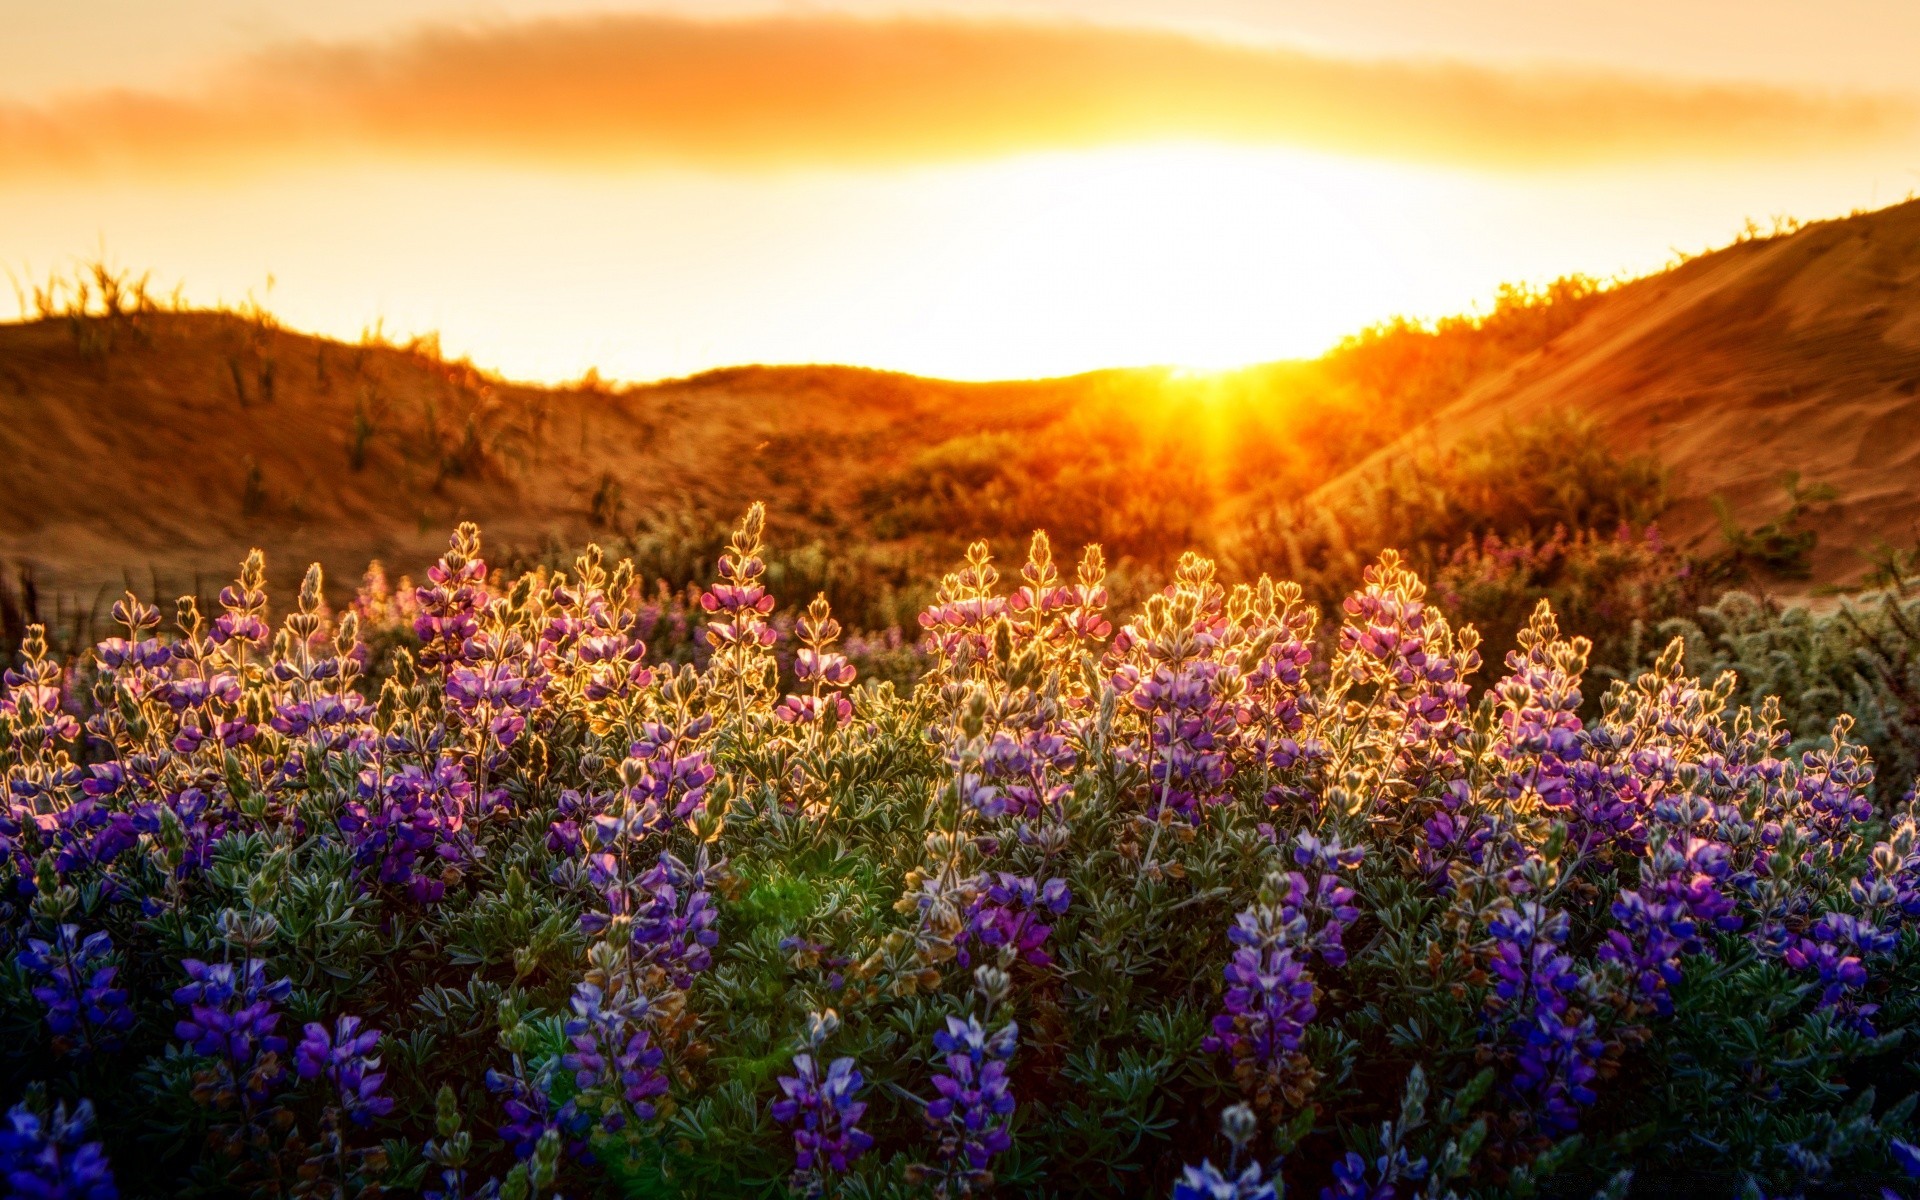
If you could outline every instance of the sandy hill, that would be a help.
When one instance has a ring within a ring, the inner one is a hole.
[[[1570,408],[1595,418],[1620,450],[1652,453],[1670,468],[1674,505],[1662,525],[1686,542],[1707,543],[1720,537],[1714,498],[1723,497],[1737,522],[1751,526],[1776,516],[1788,505],[1782,474],[1797,470],[1805,484],[1829,484],[1838,495],[1803,519],[1820,536],[1814,555],[1814,583],[1844,584],[1868,568],[1863,552],[1882,540],[1909,549],[1920,539],[1920,201],[1813,225],[1788,236],[1737,244],[1608,292],[1579,322],[1539,349],[1480,380],[1374,460]]]
[[[1567,307],[1542,336],[1507,352],[1466,356],[1427,422],[1386,447],[1358,416],[1370,402],[1354,380],[1395,360],[1278,364],[1217,378],[1143,369],[1031,382],[965,384],[842,367],[746,367],[636,388],[536,387],[505,382],[416,346],[350,345],[290,332],[259,315],[166,312],[0,325],[0,558],[10,578],[29,568],[46,615],[100,603],[125,584],[162,596],[218,585],[250,545],[266,546],[281,582],[317,558],[343,586],[374,556],[410,571],[434,557],[454,521],[478,519],[496,547],[576,542],[651,512],[687,510],[708,522],[766,498],[782,540],[824,543],[925,535],[950,512],[1056,525],[1071,514],[1021,507],[994,491],[996,466],[1039,448],[1072,456],[1086,508],[1185,505],[1201,530],[1224,499],[1261,495],[1279,477],[1301,497],[1334,472],[1564,409],[1590,414],[1622,451],[1652,451],[1672,468],[1672,530],[1701,543],[1718,538],[1713,498],[1723,496],[1740,522],[1757,525],[1783,508],[1782,471],[1837,488],[1838,500],[1809,519],[1820,534],[1815,582],[1844,583],[1868,566],[1860,552],[1880,539],[1913,545],[1920,503],[1920,204],[1909,204],[1725,249]],[[1130,441],[1159,439],[1176,449],[1101,476]],[[1311,430],[1303,398],[1321,396]]]
[[[276,576],[286,580],[317,558],[343,583],[375,556],[413,570],[437,554],[454,522],[477,519],[495,546],[575,541],[654,509],[735,514],[757,497],[769,500],[784,533],[830,541],[849,528],[861,479],[902,461],[915,446],[961,434],[983,423],[1015,429],[1044,417],[1099,378],[974,386],[850,368],[741,368],[635,389],[529,387],[504,382],[418,349],[340,344],[220,313],[154,313],[84,330],[57,319],[0,327],[0,560],[31,568],[42,596],[89,604],[101,587],[167,594],[224,578],[250,545],[269,547]]]

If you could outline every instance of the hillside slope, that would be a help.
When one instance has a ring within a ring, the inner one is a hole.
[[[158,598],[216,588],[251,545],[271,549],[270,572],[282,587],[314,559],[344,588],[374,556],[411,571],[433,558],[456,520],[481,521],[494,548],[576,543],[652,514],[687,512],[709,525],[766,499],[779,542],[837,548],[889,538],[913,541],[983,533],[1014,540],[1035,524],[1148,557],[1200,541],[1253,510],[1337,491],[1390,459],[1569,410],[1593,418],[1620,452],[1654,454],[1670,468],[1674,506],[1662,524],[1685,542],[1718,543],[1717,496],[1749,527],[1781,512],[1783,471],[1838,489],[1838,500],[1805,518],[1820,536],[1812,582],[1842,584],[1861,575],[1875,542],[1915,543],[1920,507],[1920,202],[1728,248],[1600,294],[1540,295],[1483,323],[1361,340],[1323,359],[1213,375],[1134,369],[1039,381],[971,385],[846,367],[741,367],[643,387],[536,387],[505,382],[416,346],[349,345],[287,331],[260,314],[163,312],[0,325],[0,562],[9,587],[30,571],[43,614],[99,607],[124,585]]]
[[[416,349],[340,344],[225,313],[157,313],[119,321],[110,350],[88,345],[62,320],[0,327],[0,559],[31,568],[41,593],[85,604],[122,581],[164,595],[223,579],[252,544],[273,548],[275,578],[292,579],[310,558],[326,561],[336,581],[380,556],[407,570],[433,558],[457,520],[478,520],[495,546],[576,540],[651,509],[736,514],[755,498],[767,499],[784,534],[831,539],[848,529],[862,480],[905,459],[913,447],[986,425],[1014,429],[1043,418],[1099,379],[982,385],[951,383],[850,368],[742,368],[636,389],[540,388],[506,383]]]
[[[1813,583],[1845,584],[1869,568],[1863,553],[1882,540],[1910,548],[1920,536],[1920,201],[1849,218],[1817,223],[1788,236],[1734,245],[1609,292],[1581,321],[1543,347],[1476,384],[1372,461],[1571,409],[1592,417],[1620,451],[1652,453],[1669,467],[1673,507],[1662,524],[1684,543],[1710,544],[1721,537],[1714,498],[1723,498],[1737,523],[1751,528],[1780,515],[1788,503],[1781,476],[1796,470],[1805,484],[1829,484],[1838,494],[1800,522],[1820,536],[1813,557]]]

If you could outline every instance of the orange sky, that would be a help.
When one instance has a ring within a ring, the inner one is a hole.
[[[1226,363],[1315,352],[1346,331],[1394,312],[1433,314],[1469,307],[1503,279],[1646,270],[1776,212],[1815,216],[1898,199],[1920,183],[1920,101],[1907,82],[1920,39],[1920,5],[1832,0],[1810,28],[1804,3],[1519,3],[1413,0],[1106,0],[1102,2],[587,5],[569,0],[341,0],[322,6],[235,0],[79,0],[48,6],[0,4],[0,263],[37,276],[99,246],[204,300],[260,293],[292,324],[349,335],[376,318],[401,331],[439,328],[449,349],[515,375],[656,377],[739,361],[838,360],[977,378],[1139,362]]]

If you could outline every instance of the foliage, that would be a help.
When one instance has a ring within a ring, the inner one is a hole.
[[[495,570],[469,525],[416,587],[372,575],[351,608],[329,612],[317,567],[275,624],[257,553],[209,610],[183,599],[171,619],[131,595],[113,609],[118,633],[65,663],[31,630],[0,698],[0,756],[8,785],[0,1015],[12,1037],[5,1169],[31,1195],[165,1194],[531,1196],[561,1195],[1101,1196],[1435,1196],[1682,1186],[1681,1162],[1715,1194],[1897,1187],[1914,1158],[1911,1032],[1920,1010],[1920,820],[1900,778],[1885,787],[1847,717],[1797,750],[1780,700],[1732,704],[1738,680],[1694,678],[1682,638],[1588,704],[1590,644],[1537,604],[1484,690],[1480,634],[1444,615],[1405,560],[1383,552],[1326,618],[1298,583],[1223,584],[1210,560],[1188,553],[1141,606],[1118,612],[1100,551],[1060,564],[1043,535],[1005,576],[981,542],[933,589],[911,678],[864,677],[823,598],[789,626],[780,615],[757,506],[719,549],[718,581],[692,596],[641,589],[635,565],[590,548],[564,569]],[[1527,561],[1657,554],[1638,536],[1612,543],[1566,539]],[[1447,564],[1463,599],[1504,550],[1479,541]]]

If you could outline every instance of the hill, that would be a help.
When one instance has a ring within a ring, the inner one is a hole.
[[[1837,499],[1799,518],[1817,536],[1811,583],[1844,584],[1862,574],[1876,540],[1911,544],[1920,512],[1920,204],[1907,204],[1709,253],[1663,273],[1602,291],[1579,281],[1507,294],[1488,317],[1374,329],[1321,359],[1215,374],[1123,369],[1054,380],[966,384],[846,367],[739,367],[637,388],[524,386],[439,357],[433,344],[343,343],[283,330],[262,312],[168,312],[127,304],[0,327],[0,557],[31,578],[31,603],[49,616],[97,607],[125,584],[158,597],[215,588],[250,545],[275,547],[277,581],[320,559],[342,587],[374,556],[411,570],[433,557],[456,520],[481,521],[492,545],[530,552],[676,520],[704,529],[765,498],[780,542],[835,551],[903,544],[944,554],[962,530],[1013,540],[1042,525],[1066,542],[1101,539],[1116,556],[1153,563],[1257,513],[1326,505],[1397,460],[1572,413],[1623,455],[1652,453],[1670,470],[1665,526],[1693,546],[1720,539],[1719,497],[1736,526],[1759,526],[1783,509],[1782,473],[1837,488]]]
[[[1779,515],[1790,502],[1782,487],[1784,473],[1833,489],[1834,499],[1801,516],[1799,524],[1815,534],[1811,583],[1843,586],[1862,575],[1877,541],[1911,548],[1920,537],[1920,201],[1808,226],[1788,236],[1740,243],[1612,290],[1578,322],[1537,349],[1477,381],[1406,434],[1320,491],[1324,502],[1386,461],[1556,413],[1585,414],[1623,452],[1650,453],[1668,467],[1671,502],[1662,526],[1686,545],[1708,544],[1720,535],[1719,497],[1737,526],[1757,526]]]

